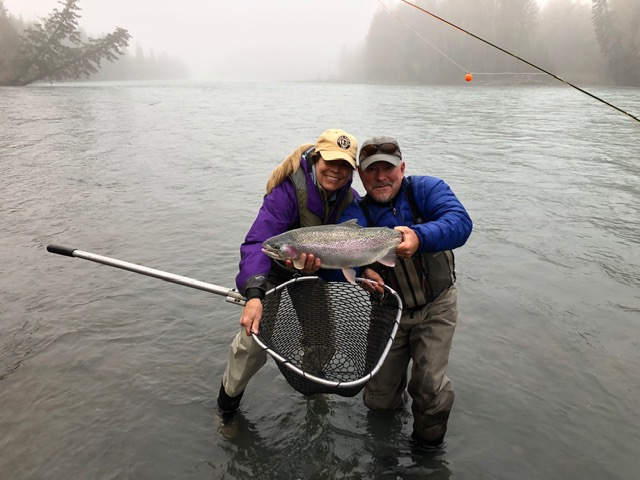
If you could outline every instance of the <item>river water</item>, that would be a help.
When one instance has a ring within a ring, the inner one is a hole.
[[[640,123],[570,88],[509,86],[407,87],[294,83],[80,83],[0,89],[0,479],[272,479],[395,478],[466,479],[640,479]],[[233,288],[239,246],[258,209],[268,173],[294,146],[312,141],[326,128],[343,128],[361,139],[378,134],[396,135],[403,149],[409,173],[444,177],[468,209],[476,225],[468,243],[457,251],[460,316],[448,369],[457,394],[443,453],[418,457],[409,450],[410,411],[380,418],[368,416],[360,397],[302,396],[289,387],[271,359],[249,384],[241,410],[231,423],[220,422],[216,397],[230,341],[238,329],[239,308],[218,296],[86,261],[48,254],[45,247],[52,242]],[[640,115],[640,89],[594,89],[595,93],[636,115]]]

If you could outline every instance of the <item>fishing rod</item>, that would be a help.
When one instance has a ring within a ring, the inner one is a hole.
[[[407,0],[399,0],[402,2],[444,23],[449,26],[478,40],[516,59],[563,83],[616,110],[628,116],[634,120],[640,123],[640,118],[609,102],[584,89],[579,87],[568,81],[540,67],[501,47],[496,45],[481,37],[452,23],[437,15]]]

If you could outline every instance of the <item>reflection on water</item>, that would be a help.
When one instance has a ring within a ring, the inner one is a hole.
[[[331,405],[326,395],[306,396],[306,414],[297,419],[284,415],[280,418],[281,428],[287,426],[287,438],[274,439],[268,436],[241,411],[234,415],[217,416],[218,431],[225,440],[222,446],[229,461],[219,473],[222,478],[299,478],[332,479],[347,475],[359,478],[414,478],[447,479],[451,478],[446,459],[446,448],[438,452],[425,452],[411,447],[404,427],[410,419],[409,412],[403,411],[392,414],[367,413],[364,432],[348,431],[335,424],[331,417]],[[265,458],[281,460],[265,464]]]
[[[315,84],[135,83],[127,84],[85,84],[0,89],[0,269],[0,478],[22,479],[115,478],[322,478],[635,479],[639,449],[640,340],[637,333],[640,275],[638,124],[563,87],[403,87]],[[448,370],[457,394],[443,452],[421,456],[411,449],[409,409],[381,416],[366,412],[360,394],[352,398],[325,395],[302,397],[287,384],[271,360],[249,384],[240,412],[228,423],[218,416],[215,399],[230,343],[238,328],[240,309],[217,296],[80,260],[46,254],[45,245],[55,243],[109,256],[227,287],[234,287],[239,247],[258,209],[268,173],[292,148],[330,127],[344,128],[360,139],[385,133],[395,135],[403,145],[408,174],[432,174],[446,179],[471,213],[475,228],[469,243],[457,252],[460,316]],[[602,89],[595,93],[633,112],[640,113],[640,93],[633,89]]]

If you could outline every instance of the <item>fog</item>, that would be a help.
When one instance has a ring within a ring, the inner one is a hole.
[[[417,2],[443,18],[510,51],[509,55],[453,28],[398,0],[184,0],[176,2],[162,2],[147,0],[77,0],[81,10],[80,27],[91,36],[99,36],[120,27],[126,29],[131,36],[128,55],[115,64],[105,64],[93,80],[185,78],[223,80],[327,80],[400,84],[412,83],[427,84],[464,82],[466,72],[486,82],[550,82],[552,78],[515,59],[517,55],[548,71],[583,84],[598,85],[640,86],[640,34],[636,20],[640,14],[639,0],[611,0],[592,3],[592,0],[424,0]],[[61,4],[56,0],[3,0],[11,15],[30,21],[45,17]]]
[[[173,2],[160,2],[156,0],[79,0],[78,4],[82,10],[79,24],[88,34],[96,36],[112,31],[117,27],[126,28],[131,35],[130,50],[141,47],[145,53],[164,54],[184,60],[189,65],[192,77],[222,80],[285,80],[325,79],[338,74],[340,52],[354,48],[363,42],[374,15],[381,6],[377,0],[184,0]],[[9,13],[28,22],[43,18],[60,5],[57,0],[3,0]],[[383,0],[386,5],[396,5],[396,0]]]

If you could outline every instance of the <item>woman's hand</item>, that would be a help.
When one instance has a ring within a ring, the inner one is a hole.
[[[321,259],[316,257],[312,254],[301,253],[300,259],[304,264],[302,269],[299,269],[305,274],[309,274],[314,273],[320,269],[321,263]],[[292,260],[288,259],[284,262],[288,268],[295,268],[293,264]]]
[[[261,320],[263,308],[261,299],[257,298],[253,298],[246,302],[240,320],[240,325],[245,328],[246,335],[257,334],[259,333],[259,325]]]

